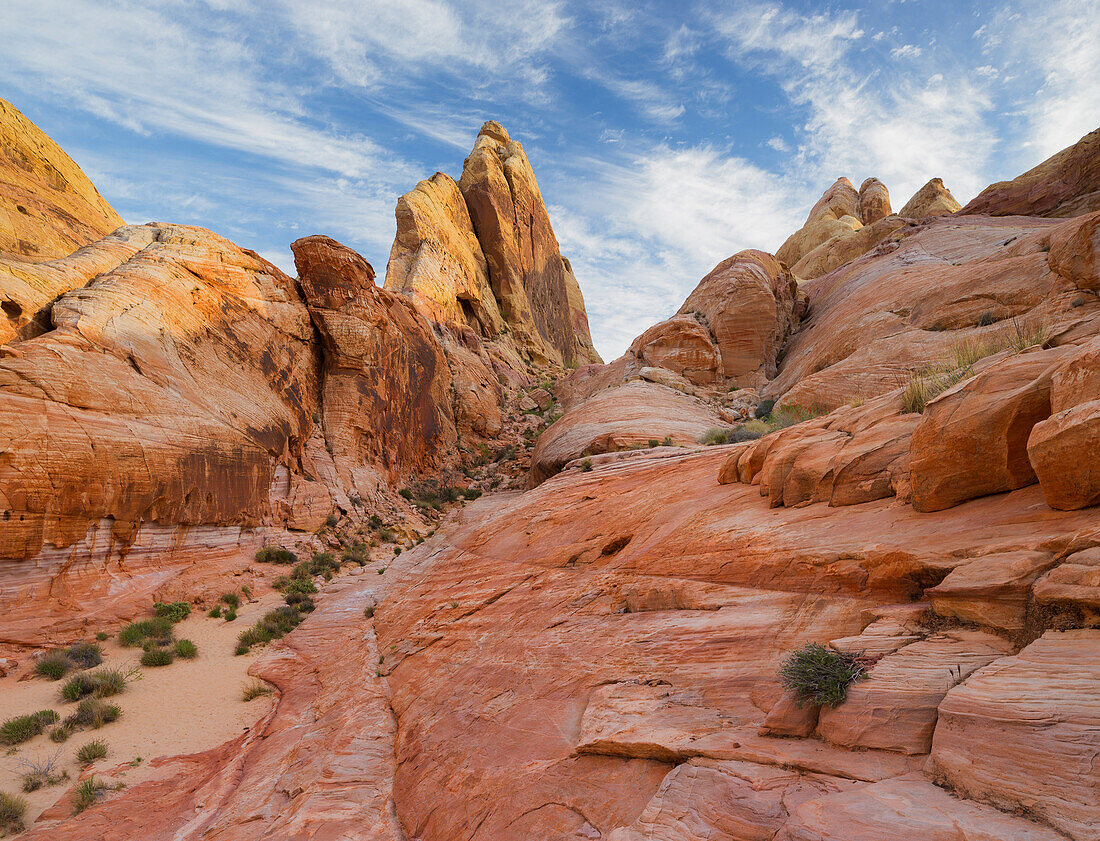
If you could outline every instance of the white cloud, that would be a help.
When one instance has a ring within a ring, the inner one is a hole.
[[[922,55],[922,49],[918,46],[910,44],[904,44],[890,50],[890,55],[895,58],[915,58]]]
[[[774,150],[780,152],[787,152],[791,149],[784,139],[780,136],[776,135],[768,139],[765,145]]]

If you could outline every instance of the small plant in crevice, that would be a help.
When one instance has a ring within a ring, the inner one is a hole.
[[[778,675],[783,687],[793,693],[799,705],[808,704],[836,707],[845,699],[848,689],[853,682],[865,678],[867,674],[866,666],[858,655],[837,651],[815,643],[810,643],[788,655],[781,664]]]
[[[96,802],[107,788],[106,783],[96,780],[94,776],[85,779],[77,786],[73,793],[72,812],[74,816],[80,814]]]
[[[249,702],[259,697],[271,694],[273,690],[271,686],[258,678],[254,678],[242,686],[242,701]]]

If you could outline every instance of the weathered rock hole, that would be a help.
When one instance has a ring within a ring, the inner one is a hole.
[[[601,556],[610,556],[616,554],[628,545],[632,539],[632,535],[623,535],[615,538],[603,547],[601,551]]]
[[[22,315],[23,309],[17,302],[6,300],[0,303],[0,307],[9,319],[17,319]]]

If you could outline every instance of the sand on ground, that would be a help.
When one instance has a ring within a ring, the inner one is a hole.
[[[238,610],[238,618],[232,622],[211,618],[194,609],[189,618],[175,625],[175,638],[192,640],[200,652],[195,660],[178,659],[168,667],[139,667],[141,649],[119,647],[116,634],[101,644],[105,666],[125,670],[138,666],[142,677],[129,683],[124,693],[106,700],[121,707],[121,718],[98,729],[77,731],[65,742],[57,745],[44,733],[11,749],[0,745],[0,790],[26,798],[28,805],[25,822],[29,827],[43,811],[64,796],[83,770],[74,757],[79,747],[94,739],[106,742],[109,755],[91,767],[113,768],[130,761],[135,766],[113,777],[131,785],[157,776],[157,770],[149,767],[149,761],[157,757],[195,753],[217,747],[254,725],[269,709],[274,696],[263,696],[247,703],[242,700],[242,686],[252,680],[245,672],[264,648],[256,648],[248,655],[234,656],[237,635],[282,601],[279,593],[268,591],[255,595],[256,601],[244,602]],[[46,708],[55,710],[64,719],[77,704],[60,700],[60,690],[67,677],[55,682],[43,678],[19,679],[28,669],[22,668],[0,680],[0,721]],[[43,760],[57,755],[56,772],[68,771],[68,781],[29,793],[21,792],[25,760]]]

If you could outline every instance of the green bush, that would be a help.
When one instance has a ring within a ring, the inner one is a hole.
[[[35,713],[9,718],[0,725],[0,743],[11,745],[20,744],[44,732],[47,726],[54,724],[60,720],[60,716],[54,710],[42,710]]]
[[[129,679],[134,676],[132,672],[129,676],[116,668],[105,668],[91,673],[87,676],[95,683],[94,695],[99,698],[110,697],[124,692]]]
[[[310,579],[291,579],[283,587],[279,588],[284,595],[289,595],[295,593],[309,595],[317,593],[317,587]]]
[[[24,818],[28,805],[24,798],[4,792],[0,792],[0,834],[4,835],[20,833],[25,827]]]
[[[582,472],[589,472],[593,470],[593,464],[591,458],[587,457],[582,460],[580,464],[580,468]]]
[[[813,642],[787,655],[779,670],[779,678],[783,686],[794,694],[800,706],[805,703],[835,707],[845,699],[848,688],[855,681],[866,677],[866,670],[857,655],[837,651]]]
[[[248,653],[252,646],[266,644],[285,635],[302,622],[303,617],[293,605],[285,605],[267,613],[254,625],[248,628],[239,635],[235,653],[239,655]]]
[[[240,605],[240,596],[235,592],[229,592],[221,595],[221,601],[234,609],[238,608]]]
[[[122,628],[119,633],[119,643],[124,647],[138,647],[143,645],[148,639],[159,645],[167,645],[171,643],[173,630],[172,622],[164,616],[132,623]]]
[[[101,631],[96,633],[96,639],[101,642],[105,641],[109,639],[109,635],[106,631]]]
[[[174,655],[171,650],[158,648],[154,648],[144,652],[140,659],[141,665],[147,667],[159,667],[171,665],[174,661]]]
[[[163,618],[174,624],[182,621],[189,617],[191,611],[191,607],[189,603],[185,602],[161,603],[159,602],[154,604],[154,612],[156,617]]]
[[[257,551],[255,556],[255,560],[260,563],[287,564],[292,564],[297,562],[298,558],[293,552],[280,546],[266,546]]]
[[[67,658],[76,666],[80,668],[90,668],[101,664],[103,659],[101,648],[98,644],[79,642],[70,646],[66,653]]]
[[[60,679],[71,669],[73,665],[64,653],[60,652],[52,652],[44,657],[35,664],[35,671],[38,675],[55,681]]]
[[[85,744],[78,749],[76,753],[76,760],[83,766],[89,765],[100,759],[105,758],[108,754],[108,749],[106,743],[100,740],[94,740]]]
[[[292,606],[301,613],[308,613],[315,610],[315,604],[308,594],[294,592],[286,595],[285,600],[286,604]]]
[[[72,735],[72,728],[66,725],[58,725],[50,730],[49,735],[50,740],[56,743],[63,743]]]
[[[775,402],[774,400],[763,400],[758,405],[754,413],[754,417],[761,419],[769,417],[771,415]]]
[[[94,804],[106,789],[107,785],[90,776],[81,782],[76,788],[73,795],[73,816],[79,814]]]
[[[728,436],[731,430],[716,427],[708,429],[703,435],[699,441],[706,446],[721,445],[727,443]]]
[[[237,616],[237,613],[235,609],[230,609],[225,612],[224,616],[225,622],[231,622],[236,620]]]
[[[75,711],[65,719],[64,725],[70,732],[82,728],[98,729],[105,724],[115,721],[121,714],[121,709],[116,705],[107,703],[97,698],[85,698],[79,702]]]
[[[483,492],[477,489],[468,488],[464,493],[465,498],[468,500],[474,500],[479,499]]]
[[[209,611],[207,615],[211,618],[220,618],[222,615],[222,610],[220,606],[217,605]]]
[[[185,639],[181,639],[176,641],[174,648],[175,655],[183,659],[195,659],[198,655],[198,651],[197,647],[192,641]]]
[[[259,679],[254,678],[242,687],[242,700],[248,702],[264,695],[269,695],[272,691],[271,687]]]
[[[92,694],[96,688],[96,683],[86,674],[77,674],[71,678],[61,687],[60,694],[62,700],[72,702],[78,701],[82,698]]]

